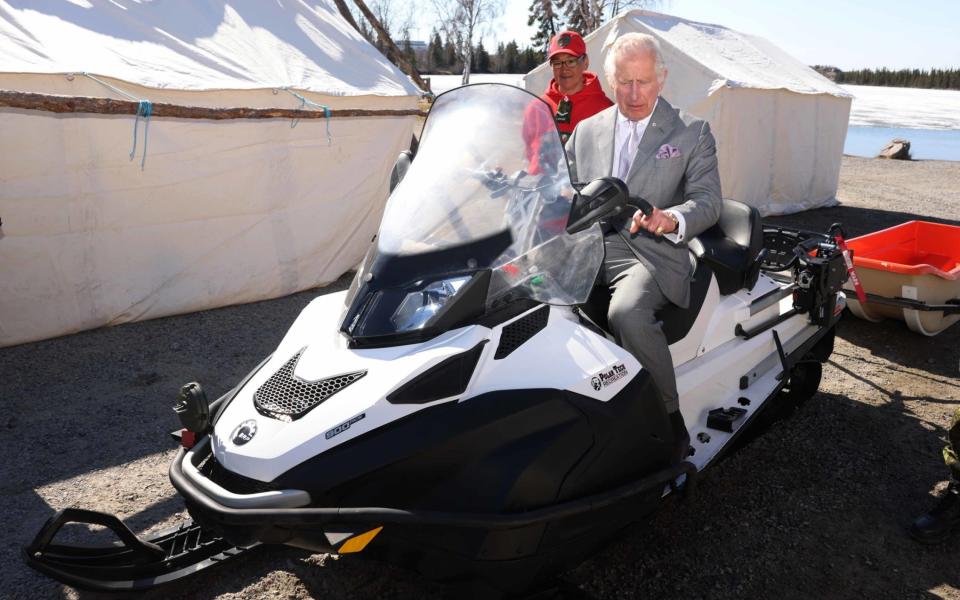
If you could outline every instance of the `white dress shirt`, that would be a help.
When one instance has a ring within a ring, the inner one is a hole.
[[[639,121],[631,121],[618,110],[616,118],[613,165],[612,175],[625,179],[627,174],[619,174],[619,168],[624,150],[624,141],[628,139],[631,134],[631,130],[636,126],[636,145],[631,148],[630,156],[626,157],[631,165],[641,140],[659,101],[659,98],[649,116]],[[682,242],[685,238],[685,221],[682,214],[673,210],[664,210],[677,218],[677,227],[675,231],[663,236],[675,243]]]
[[[639,121],[631,121],[618,110],[617,111],[615,131],[613,169],[613,175],[625,179],[627,175],[617,172],[622,158],[624,141],[628,139],[633,128],[636,127],[636,145],[632,147],[628,158],[630,165],[635,156],[637,148],[653,115],[653,111],[645,118]]]

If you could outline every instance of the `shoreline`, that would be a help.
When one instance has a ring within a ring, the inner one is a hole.
[[[897,127],[891,127],[883,125],[851,125],[848,128],[844,143],[844,155],[859,156],[866,158],[875,157],[888,143],[897,138],[906,139],[911,142],[911,154],[917,156],[912,160],[941,160],[949,162],[960,162],[960,129],[928,129]]]

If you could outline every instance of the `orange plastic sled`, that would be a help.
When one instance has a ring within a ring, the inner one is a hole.
[[[849,280],[845,286],[847,305],[855,316],[871,321],[878,321],[886,317],[902,319],[912,331],[930,336],[939,333],[960,319],[960,227],[921,221],[910,221],[897,226],[848,240],[848,246],[853,252],[854,265],[867,296],[867,304],[860,304]]]

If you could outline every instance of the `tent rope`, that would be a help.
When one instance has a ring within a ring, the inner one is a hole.
[[[306,98],[302,95],[292,90],[288,87],[283,87],[282,90],[289,93],[300,100],[300,106],[297,108],[301,109],[307,106],[323,111],[325,116],[326,126],[326,133],[328,142],[328,146],[332,144],[332,137],[330,131],[330,110],[328,106],[316,103]],[[299,118],[291,120],[291,128],[293,128],[299,123]]]
[[[138,102],[138,106],[132,136],[132,147],[129,155],[131,162],[134,158],[136,153],[138,124],[142,115],[144,120],[143,149],[141,161],[141,170],[144,170],[147,151],[148,134],[149,120],[152,113],[152,103],[148,100],[139,98],[86,72],[80,73],[117,93],[126,97],[131,100]]]
[[[148,133],[149,121],[152,111],[152,102],[142,99],[138,101],[138,108],[133,131],[133,145],[130,154],[130,160],[133,160],[136,151],[137,137],[137,129],[141,114],[144,118],[143,151],[141,161],[141,170],[144,170],[147,151]]]

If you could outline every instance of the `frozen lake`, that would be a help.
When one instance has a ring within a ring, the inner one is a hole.
[[[920,160],[943,160],[960,161],[960,130],[941,130],[906,128],[876,127],[857,127],[850,125],[848,130],[844,146],[844,153],[856,156],[874,157],[888,143],[897,137],[911,141],[911,157]]]
[[[902,88],[870,86],[840,85],[847,91],[854,95],[850,118],[850,127],[898,127],[916,129],[947,130],[960,130],[960,90],[934,90],[914,88]]]
[[[842,85],[844,89],[854,95],[844,153],[860,156],[875,156],[886,143],[897,137],[911,140],[911,153],[915,159],[960,160],[960,91],[870,86]],[[471,76],[471,83],[494,82],[523,87],[523,74],[479,74]],[[432,90],[437,94],[460,85],[461,75],[431,75]]]
[[[844,153],[859,156],[874,156],[893,138],[903,138],[911,141],[911,155],[916,159],[928,159],[960,161],[960,91],[844,85],[842,87],[854,95]]]

